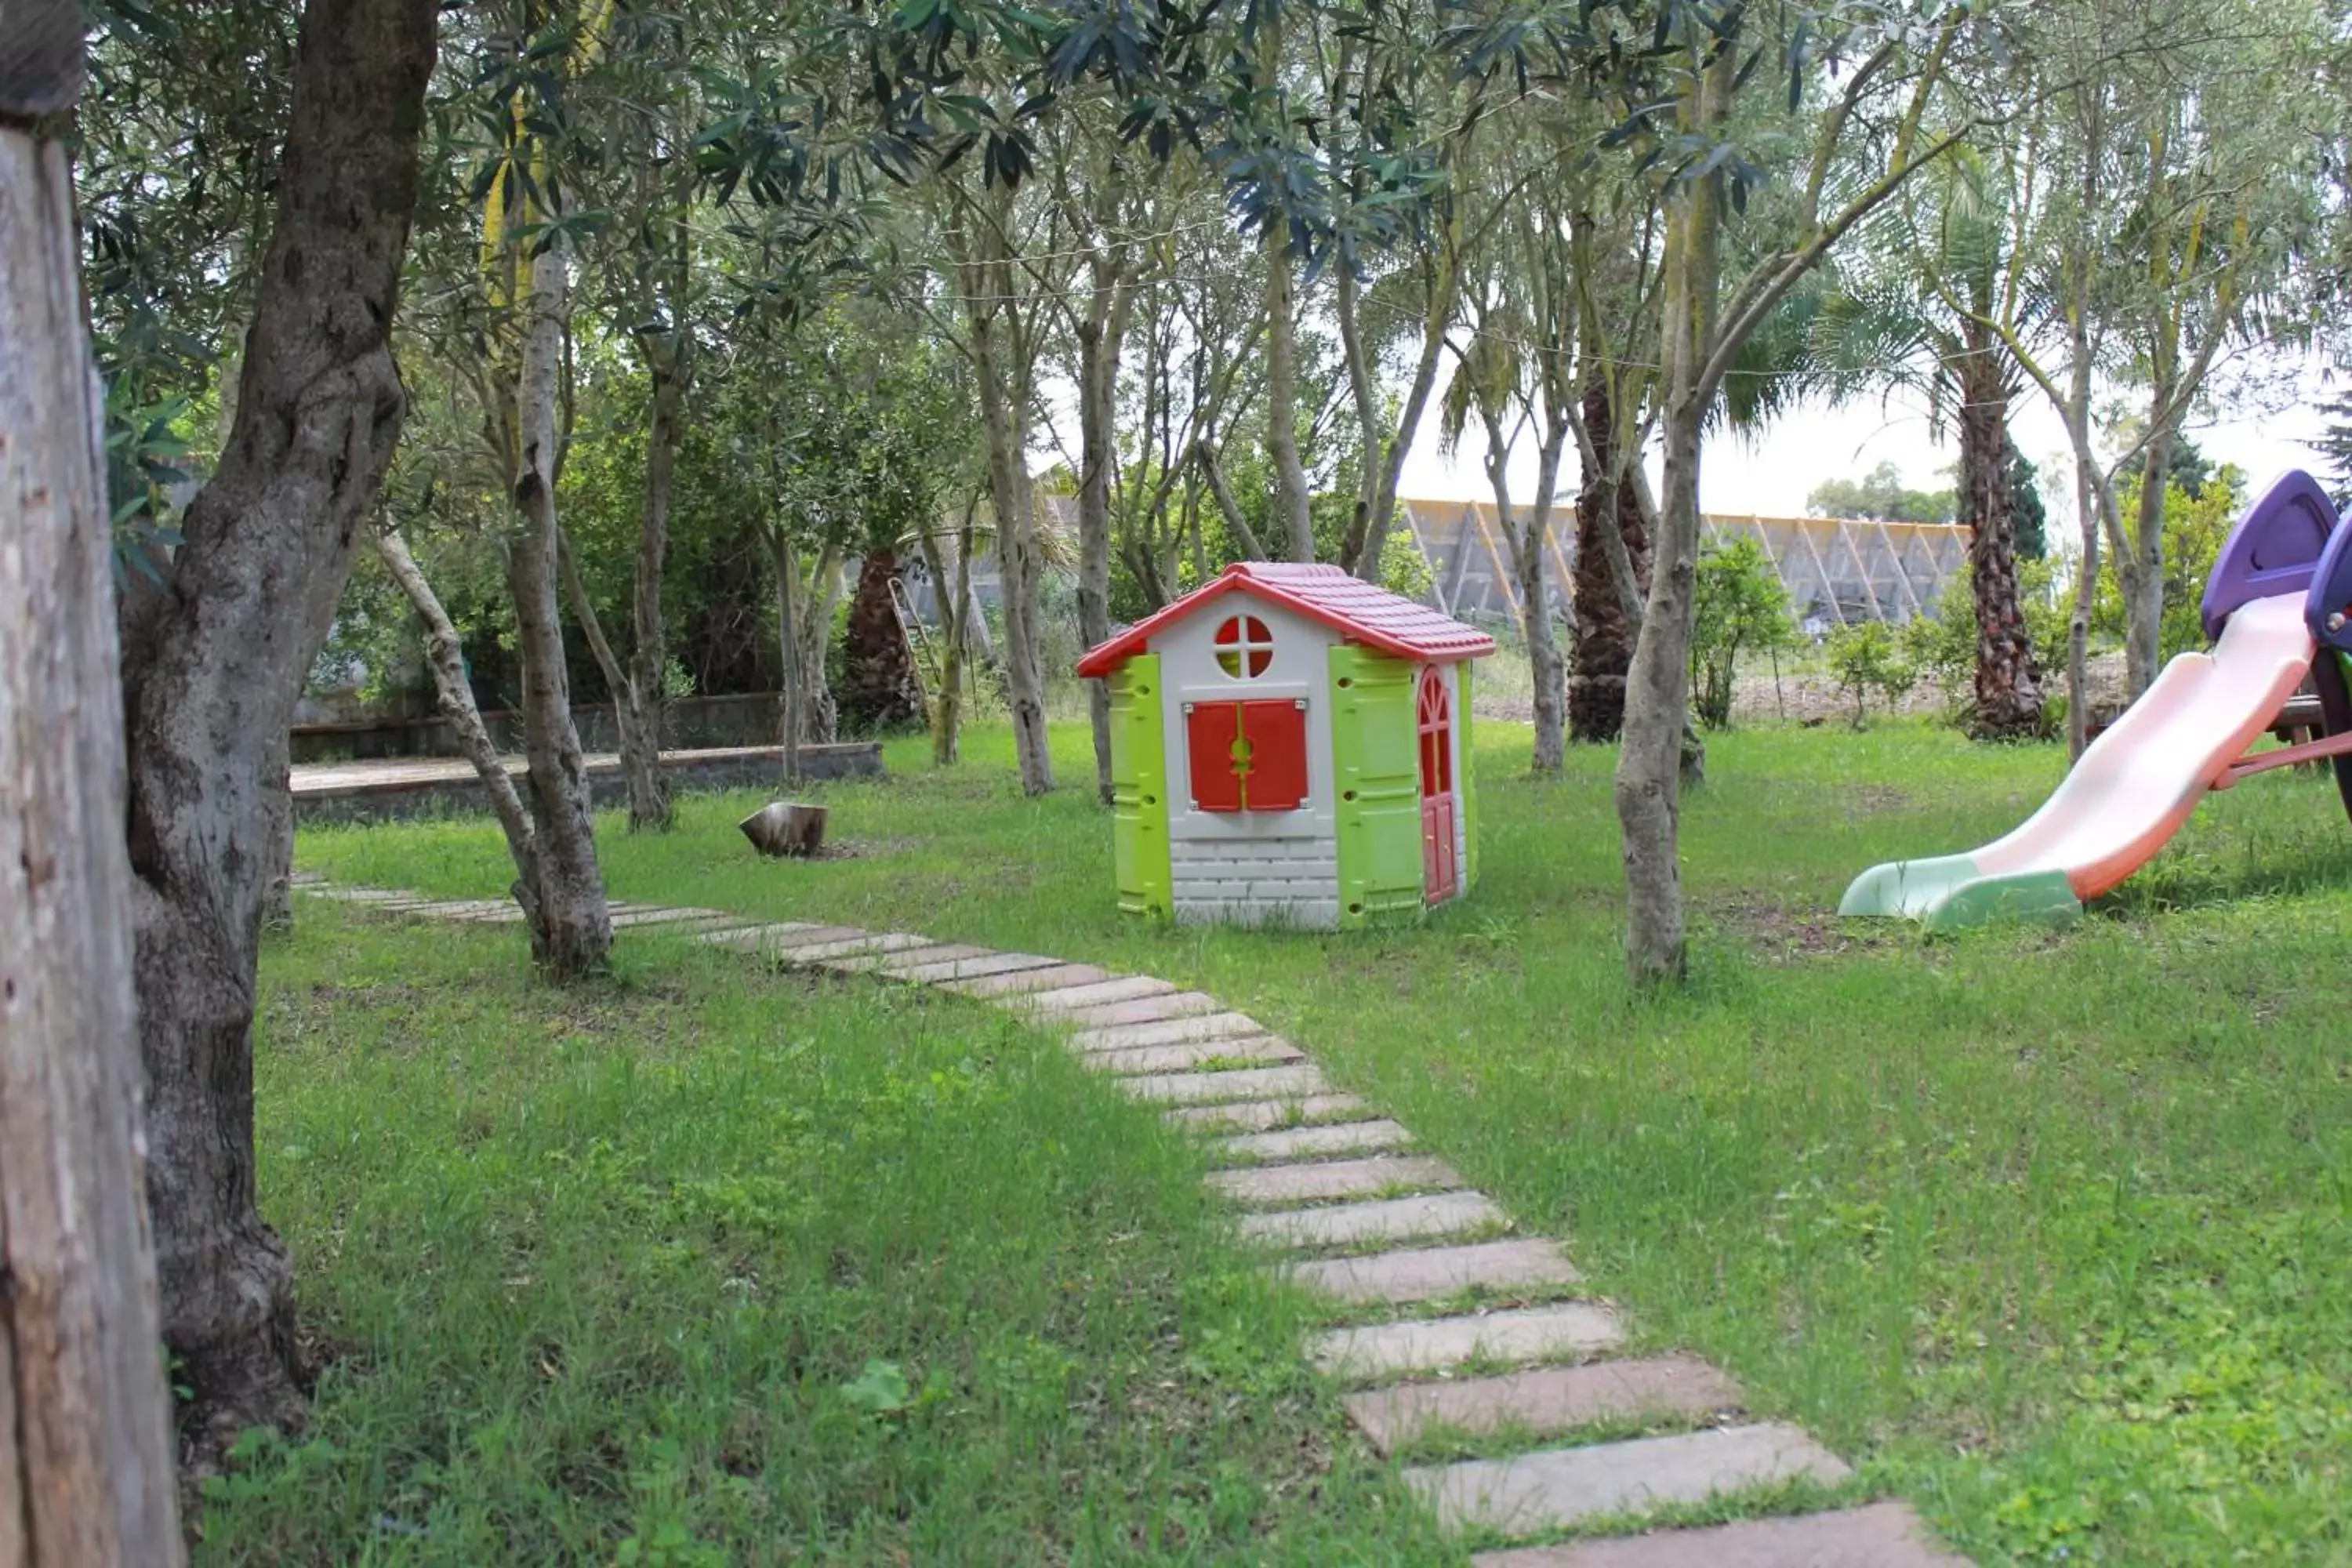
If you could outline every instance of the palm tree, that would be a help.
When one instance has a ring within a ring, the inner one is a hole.
[[[2008,407],[2020,387],[1997,324],[2033,309],[2021,270],[2011,264],[2009,199],[1998,157],[1961,148],[1916,182],[1907,201],[1851,247],[1814,322],[1811,357],[1822,382],[1837,392],[1906,388],[1927,392],[1934,424],[1956,428],[1959,445],[1960,521],[1971,530],[1970,569],[1978,626],[1978,655],[1969,731],[1976,740],[2014,740],[2041,731],[2043,699],[2019,597]]]

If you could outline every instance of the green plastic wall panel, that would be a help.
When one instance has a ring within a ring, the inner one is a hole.
[[[1120,909],[1128,912],[1164,918],[1172,914],[1172,880],[1169,833],[1169,812],[1160,657],[1141,654],[1130,658],[1109,677],[1115,871]]]
[[[1462,819],[1465,851],[1459,878],[1465,893],[1475,885],[1479,851],[1476,808],[1477,793],[1475,775],[1473,711],[1473,665],[1465,659],[1454,667],[1458,673],[1454,717],[1459,759],[1455,780],[1456,807]]]
[[[1340,645],[1329,652],[1341,926],[1355,927],[1381,913],[1420,910],[1423,906],[1423,871],[1421,842],[1415,665],[1360,647]]]

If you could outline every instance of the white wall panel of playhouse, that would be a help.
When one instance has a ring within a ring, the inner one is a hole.
[[[1315,929],[1337,926],[1339,916],[1335,765],[1329,700],[1328,649],[1345,639],[1329,627],[1280,606],[1237,594],[1164,629],[1149,645],[1162,658],[1164,754],[1171,760],[1170,844],[1175,913],[1179,921],[1285,922]],[[1306,704],[1307,791],[1302,808],[1286,812],[1209,812],[1194,806],[1190,781],[1187,712],[1190,704],[1237,700],[1299,700]],[[1271,660],[1252,676],[1247,647],[1218,646],[1219,630],[1236,616],[1256,620],[1271,637]],[[1229,653],[1240,674],[1228,674],[1217,656]]]

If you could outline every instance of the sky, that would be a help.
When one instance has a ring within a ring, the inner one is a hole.
[[[1708,442],[1702,465],[1702,509],[1712,513],[1801,516],[1810,491],[1827,479],[1860,479],[1883,461],[1894,461],[1911,489],[1946,489],[1958,453],[1948,431],[1940,441],[1931,427],[1924,397],[1907,393],[1884,402],[1874,396],[1836,407],[1817,400],[1799,405],[1753,441],[1729,436]],[[2238,465],[2257,485],[2287,467],[2324,470],[2324,460],[2311,444],[2326,425],[2317,404],[2330,394],[2316,364],[2255,361],[2230,367],[2217,379],[2217,407],[2193,415],[2187,428],[2210,460]],[[2041,468],[2047,509],[2053,524],[2073,518],[2071,460],[2063,426],[2036,390],[2029,389],[2013,403],[2012,435],[2021,451]],[[1439,453],[1433,434],[1426,433],[1408,456],[1399,489],[1404,497],[1491,500],[1483,468],[1484,444],[1468,437],[1451,457]],[[1515,500],[1525,495],[1534,480],[1534,455],[1523,446],[1514,455]],[[1564,483],[1571,491],[1577,481],[1572,461]]]

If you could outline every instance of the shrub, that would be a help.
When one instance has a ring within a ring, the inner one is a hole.
[[[1695,617],[1690,656],[1690,681],[1697,717],[1708,728],[1720,729],[1729,725],[1738,658],[1744,653],[1766,652],[1792,645],[1796,635],[1787,593],[1768,555],[1755,539],[1746,537],[1704,551],[1697,564],[1694,589]]]
[[[1906,654],[1895,631],[1884,622],[1869,621],[1838,628],[1830,634],[1826,645],[1828,660],[1841,688],[1856,700],[1855,729],[1865,727],[1868,696],[1874,691],[1883,695],[1889,708],[1916,684],[1918,672]]]
[[[1929,680],[1941,691],[1955,719],[1965,722],[1973,700],[1979,628],[1972,574],[1965,563],[1949,580],[1928,615],[1915,618],[1903,629],[1901,648],[1919,677]],[[2063,684],[2071,605],[2058,591],[2053,565],[2048,561],[2020,559],[2018,564],[2020,599],[2036,673],[2044,684],[2045,710],[2055,683]]]
[[[2223,465],[2191,496],[2177,479],[2168,485],[2162,531],[2164,604],[2159,628],[2159,659],[2207,646],[2201,620],[2201,593],[2235,519],[2245,476],[2232,465]],[[2104,552],[2093,611],[2094,635],[2119,643],[2126,636],[2126,616],[2111,550]],[[2142,490],[2141,479],[2136,474],[2122,486],[2118,505],[2127,529],[2136,528]],[[2059,638],[2059,668],[2063,667],[2063,628]]]

